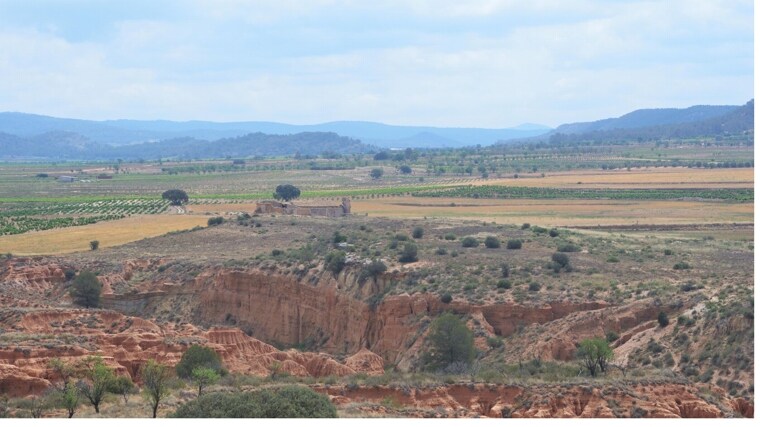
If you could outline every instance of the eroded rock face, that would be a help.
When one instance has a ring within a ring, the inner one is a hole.
[[[605,307],[606,303],[596,302],[578,304],[558,302],[536,306],[527,306],[511,303],[473,305],[459,300],[445,305],[436,295],[419,293],[388,296],[375,307],[356,297],[356,289],[347,289],[346,277],[334,277],[328,273],[303,277],[267,272],[254,269],[244,270],[215,269],[202,272],[191,285],[151,291],[136,295],[114,296],[114,309],[124,305],[150,307],[150,303],[139,299],[141,294],[146,299],[164,298],[173,292],[191,293],[197,296],[196,322],[203,324],[233,324],[266,341],[275,341],[292,345],[307,343],[333,354],[354,353],[366,347],[395,365],[408,366],[411,357],[410,350],[420,338],[420,319],[426,316],[435,316],[447,310],[477,317],[488,332],[503,336],[511,335],[520,327],[534,323],[543,324],[560,318],[576,311],[594,310]]]
[[[48,366],[51,359],[58,358],[73,364],[91,355],[99,355],[120,374],[139,380],[139,369],[147,360],[152,359],[171,365],[176,365],[187,348],[195,343],[211,347],[219,354],[229,371],[253,375],[266,376],[274,372],[302,376],[344,376],[362,372],[371,375],[382,373],[383,362],[377,355],[365,350],[349,358],[350,363],[345,364],[324,353],[304,353],[293,350],[283,351],[246,335],[239,328],[213,328],[205,332],[191,325],[172,326],[168,325],[161,326],[146,320],[106,310],[56,309],[42,309],[6,317],[1,326],[6,333],[18,337],[14,346],[0,347],[0,394],[7,394],[13,397],[40,393],[57,380]]]
[[[381,404],[388,401],[403,409],[438,411],[437,416],[452,417],[577,418],[647,417],[656,418],[714,418],[738,415],[733,402],[723,390],[715,388],[713,392],[718,405],[728,408],[728,412],[700,397],[697,386],[663,383],[651,384],[629,383],[619,383],[614,385],[600,385],[596,387],[580,385],[536,385],[528,386],[481,384],[457,384],[445,386],[413,388],[404,388],[385,386],[370,387],[316,386],[317,391],[327,394],[338,407],[349,404],[355,407],[365,403]],[[429,412],[419,411],[416,416],[432,416]],[[375,411],[378,406],[372,406],[368,411]]]

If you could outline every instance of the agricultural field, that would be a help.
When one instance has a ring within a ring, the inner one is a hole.
[[[549,226],[587,226],[610,225],[677,224],[753,223],[754,208],[752,203],[732,203],[704,201],[654,200],[592,200],[558,199],[545,200],[535,199],[511,199],[507,200],[489,199],[409,197],[397,197],[369,200],[356,200],[351,205],[356,213],[372,216],[402,218],[446,218],[467,219],[504,224],[517,224],[528,223]]]
[[[534,187],[513,187],[490,185],[474,186],[454,187],[445,189],[414,192],[413,197],[431,197],[442,198],[451,197],[499,199],[576,199],[597,200],[601,199],[610,200],[663,200],[696,199],[718,200],[734,202],[752,202],[754,194],[753,189],[569,189]]]
[[[89,242],[96,240],[100,242],[100,247],[105,248],[119,245],[172,232],[190,229],[194,227],[205,226],[208,218],[203,215],[182,216],[178,215],[134,215],[129,217],[73,227],[52,229],[10,235],[0,236],[0,253],[11,253],[17,255],[28,255],[59,254],[90,250]]]

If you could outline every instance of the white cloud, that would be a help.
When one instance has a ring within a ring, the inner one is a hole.
[[[700,103],[742,103],[753,94],[753,57],[751,2],[716,3],[707,1],[630,2],[564,1],[432,1],[371,3],[351,1],[280,2],[196,1],[190,11],[175,19],[135,19],[116,21],[101,36],[72,42],[55,29],[5,24],[0,31],[0,109],[87,118],[147,118],[237,120],[272,120],[301,123],[349,119],[373,120],[404,124],[502,127],[529,121],[551,124],[619,115],[638,107],[683,106]]]

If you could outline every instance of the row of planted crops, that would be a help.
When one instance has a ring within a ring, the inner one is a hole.
[[[489,186],[459,186],[450,188],[418,191],[411,193],[417,197],[474,198],[483,198],[506,199],[512,198],[527,199],[601,199],[624,200],[665,200],[688,199],[702,199],[738,202],[751,202],[754,198],[753,189],[735,188],[737,189],[717,188],[669,189],[575,189],[531,187]]]
[[[165,211],[168,206],[168,201],[157,199],[115,199],[108,200],[73,202],[41,202],[13,203],[0,205],[0,235],[22,234],[28,232],[87,225],[103,221],[110,221],[124,218],[131,215],[157,214]]]

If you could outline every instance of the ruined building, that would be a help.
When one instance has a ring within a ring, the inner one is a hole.
[[[320,205],[308,205],[300,206],[292,203],[273,201],[266,201],[258,202],[254,213],[263,214],[278,214],[289,215],[312,216],[316,216],[339,217],[349,215],[351,211],[351,204],[349,198],[342,198],[342,203],[339,205],[328,206]]]

